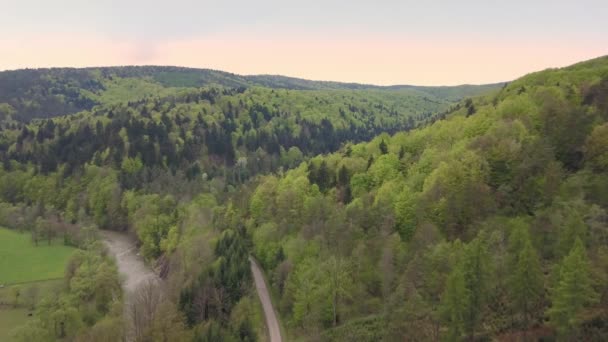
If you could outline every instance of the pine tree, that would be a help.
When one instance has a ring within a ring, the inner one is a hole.
[[[403,157],[405,156],[405,148],[402,146],[401,145],[399,152],[399,158],[400,160],[404,158]]]
[[[528,239],[524,245],[518,256],[518,260],[517,265],[512,275],[511,284],[512,296],[516,309],[522,316],[524,320],[524,328],[528,328],[531,322],[534,318],[534,314],[542,304],[544,288],[544,281],[539,259],[536,251]]]
[[[444,320],[447,321],[449,332],[448,339],[452,341],[460,340],[463,333],[467,334],[469,340],[473,341],[477,327],[482,320],[488,284],[489,274],[489,266],[487,263],[489,259],[486,247],[484,243],[481,239],[477,238],[469,243],[465,250],[463,258],[452,271],[447,281],[446,288],[442,301],[442,309]]]
[[[374,157],[372,154],[368,159],[367,166],[366,170],[368,170],[374,162]]]
[[[349,176],[348,170],[345,165],[342,165],[342,166],[339,171],[338,176],[338,184],[344,187],[345,186],[349,184],[350,177]]]
[[[379,148],[381,152],[382,156],[383,155],[388,153],[388,147],[385,141],[383,139],[379,145]]]
[[[464,259],[464,278],[466,290],[465,305],[466,311],[464,323],[466,333],[467,333],[469,340],[473,341],[477,327],[482,320],[487,291],[489,276],[489,267],[488,263],[489,257],[485,244],[480,238],[476,238],[475,240],[471,241],[465,250]]]
[[[590,266],[586,254],[585,248],[581,240],[577,238],[572,249],[559,266],[557,281],[552,290],[551,297],[552,305],[547,312],[551,322],[556,328],[560,336],[566,339],[576,339],[576,331],[579,324],[579,316],[583,309],[587,306],[598,301],[598,294],[593,290],[590,274]]]
[[[509,285],[510,293],[514,310],[522,316],[524,323],[524,328],[528,328],[530,321],[534,318],[533,314],[536,313],[542,304],[544,286],[543,276],[538,255],[531,242],[527,224],[524,221],[518,220],[514,222],[514,226],[510,236],[508,249],[509,253],[508,266],[511,271],[511,275],[509,278]]]
[[[329,170],[327,164],[325,160],[323,160],[320,165],[318,170],[317,177],[317,183],[320,189],[323,191],[327,190],[331,185],[332,181],[331,182]]]
[[[464,272],[462,263],[458,263],[449,276],[446,283],[446,288],[442,299],[441,310],[444,321],[447,322],[448,328],[448,340],[453,341],[459,341],[464,331],[464,323],[466,312],[466,306],[465,299],[467,297],[467,290],[465,286]]]

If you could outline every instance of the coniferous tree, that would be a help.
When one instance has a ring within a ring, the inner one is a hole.
[[[544,281],[539,259],[537,253],[528,237],[524,244],[522,250],[518,253],[517,264],[511,275],[511,294],[516,310],[521,314],[524,324],[525,329],[529,328],[535,318],[534,315],[542,305],[544,286]]]
[[[319,187],[322,191],[325,191],[331,185],[331,181],[329,172],[327,164],[325,160],[323,160],[320,165],[318,170],[317,177],[317,183]]]
[[[593,288],[590,272],[590,266],[586,254],[585,248],[581,240],[577,238],[573,247],[569,254],[564,258],[558,270],[557,282],[552,289],[551,294],[551,299],[552,305],[547,312],[551,322],[556,328],[560,336],[565,339],[576,339],[577,331],[580,321],[580,315],[584,308],[598,300],[598,295]]]
[[[484,241],[482,241],[479,237],[469,243],[465,250],[463,262],[464,278],[466,291],[464,300],[465,304],[464,328],[469,340],[474,341],[475,332],[483,316],[489,278],[489,267],[488,263],[489,257]]]
[[[379,145],[379,148],[381,152],[383,155],[388,153],[388,147],[385,141],[383,139]]]
[[[459,341],[464,331],[464,324],[466,312],[466,306],[465,299],[467,296],[467,290],[465,286],[465,282],[463,264],[459,262],[452,271],[447,279],[445,291],[442,297],[442,304],[441,309],[443,320],[447,323],[448,329],[448,340],[453,341]]]
[[[399,152],[399,159],[402,159],[405,155],[405,148],[402,146],[401,145]]]

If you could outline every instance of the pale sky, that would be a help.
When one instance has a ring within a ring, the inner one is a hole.
[[[399,1],[378,0],[365,2],[334,0],[279,1],[157,0],[0,0],[0,70],[41,67],[136,65],[172,65],[217,69],[242,74],[278,74],[311,79],[380,84],[450,85],[468,83],[486,83],[510,80],[532,71],[561,66],[608,54],[608,0],[551,1],[547,0],[484,0],[440,1],[435,0]]]

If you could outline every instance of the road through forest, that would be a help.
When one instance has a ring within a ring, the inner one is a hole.
[[[159,280],[158,276],[149,268],[145,264],[143,258],[138,254],[138,250],[134,240],[126,234],[110,231],[101,231],[100,233],[110,253],[116,260],[120,276],[124,278],[123,287],[125,294],[125,302],[129,302],[129,299],[140,285],[150,280]],[[274,310],[272,304],[270,295],[261,270],[257,263],[250,257],[250,263],[257,293],[262,305],[270,339],[270,342],[282,342],[279,324]]]
[[[260,268],[254,259],[250,257],[251,270],[253,275],[257,293],[262,304],[270,339],[270,342],[280,342],[282,341],[279,324],[274,310],[272,304],[270,295]]]

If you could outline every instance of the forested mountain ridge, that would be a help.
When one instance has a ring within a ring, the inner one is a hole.
[[[15,331],[16,340],[94,339],[115,340],[136,330],[142,339],[196,340],[256,340],[264,331],[252,291],[248,257],[251,250],[251,238],[242,217],[254,176],[292,168],[316,154],[334,152],[346,143],[364,141],[382,132],[397,132],[424,125],[457,109],[453,91],[435,96],[415,90],[348,89],[297,90],[250,86],[166,87],[148,78],[109,76],[100,83],[90,82],[86,73],[75,82],[73,77],[46,77],[32,89],[16,86],[14,92],[26,112],[18,112],[11,104],[0,105],[4,115],[0,124],[0,226],[30,233],[34,242],[42,239],[53,241],[62,235],[64,244],[78,247],[78,254],[68,262],[75,273],[66,273],[64,286],[36,306],[35,319]],[[157,295],[163,300],[157,308],[144,303],[127,303],[123,311],[116,267],[94,237],[96,229],[109,229],[135,235],[140,243],[140,252],[158,271],[168,286],[143,288],[149,299]],[[45,116],[49,108],[63,112],[67,103],[75,113],[23,122],[22,113]],[[143,311],[148,318],[170,317],[166,320],[135,320],[131,315]],[[104,281],[81,283],[98,272]],[[82,253],[92,258],[103,257],[92,263],[83,263]],[[74,103],[90,109],[81,111]],[[463,94],[475,88],[464,87]]]
[[[499,84],[475,86],[470,85],[443,87],[391,86],[386,87],[352,83],[314,81],[282,76],[268,75],[242,76],[216,70],[158,66],[128,66],[123,67],[29,69],[0,72],[0,119],[12,118],[19,121],[28,121],[35,118],[46,118],[88,110],[99,104],[138,100],[147,97],[160,96],[173,93],[179,88],[196,88],[214,85],[230,88],[246,88],[259,86],[277,89],[308,90],[374,90],[397,91],[409,96],[416,96],[444,104],[460,100],[465,97],[474,96],[498,88]]]
[[[190,180],[204,173],[210,178],[229,170],[229,180],[241,182],[251,175],[276,169],[281,166],[288,168],[298,165],[304,157],[334,151],[348,141],[365,141],[383,132],[392,133],[410,129],[435,119],[438,111],[445,113],[453,107],[449,101],[433,101],[426,97],[412,96],[400,92],[369,90],[287,90],[258,87],[240,88],[207,87],[203,88],[187,88],[162,95],[94,106],[92,110],[46,120],[37,120],[29,124],[5,121],[0,141],[1,153],[6,166],[12,160],[35,165],[37,170],[45,174],[61,168],[66,175],[88,163],[120,167],[125,160],[133,160],[139,166],[138,174],[145,174],[155,169],[185,172]]]
[[[556,338],[560,340],[605,340],[608,335],[608,210],[608,56],[567,67],[530,74],[507,85],[499,93],[466,101],[444,120],[414,131],[378,136],[370,142],[346,146],[338,152],[317,157],[284,174],[264,177],[249,201],[248,216],[254,252],[268,272],[278,298],[281,313],[292,335],[308,340],[399,341],[405,336],[413,340],[472,340]]]
[[[267,273],[287,340],[344,341],[459,340],[545,338],[563,340],[606,340],[608,297],[608,56],[565,68],[532,73],[484,96],[469,98],[457,104],[434,102],[384,90],[304,90],[211,86],[162,90],[148,97],[148,90],[106,93],[102,102],[81,113],[27,123],[5,120],[0,141],[0,225],[30,232],[34,238],[64,235],[66,242],[91,251],[72,260],[63,289],[35,310],[36,319],[17,333],[18,340],[118,340],[128,326],[110,261],[101,248],[87,245],[87,236],[98,227],[136,234],[142,255],[157,269],[165,284],[157,306],[147,309],[150,319],[138,322],[142,340],[203,341],[253,341],[264,338],[264,330],[253,289],[248,257],[253,253]],[[101,274],[105,282],[86,282],[90,274]]]

